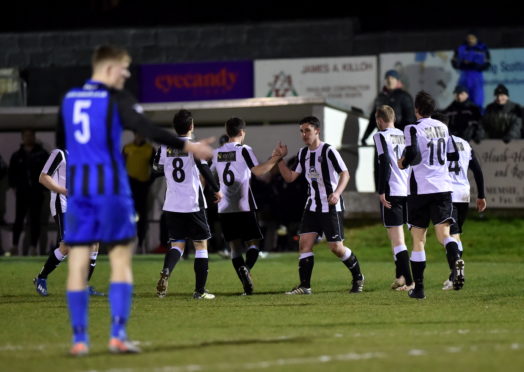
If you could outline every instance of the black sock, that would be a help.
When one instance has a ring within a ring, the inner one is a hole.
[[[166,252],[164,260],[163,271],[168,270],[168,275],[172,275],[171,274],[174,268],[180,259],[181,255],[181,252],[177,249],[172,249],[174,248],[170,249]]]
[[[246,266],[246,264],[242,255],[239,256],[234,258],[232,258],[232,263],[234,267],[236,273],[240,280],[239,268],[243,266]]]
[[[363,277],[360,270],[359,263],[356,256],[352,253],[351,253],[350,257],[344,261],[343,262],[348,268],[351,272],[354,280],[362,280]]]
[[[251,248],[247,250],[246,255],[246,264],[249,270],[251,270],[254,266],[258,259],[260,250],[257,248]]]
[[[398,261],[398,260],[399,259],[395,260],[395,276],[398,280],[402,274],[402,271]]]
[[[411,267],[413,275],[413,279],[415,283],[417,289],[423,289],[424,287],[423,282],[424,276],[424,272],[426,265],[426,261],[417,262],[415,261],[410,261],[411,263]]]
[[[88,274],[88,281],[90,280],[93,274],[96,264],[96,259],[91,259],[90,262]]]
[[[462,258],[463,254],[463,250],[459,250],[459,257]]]
[[[47,279],[48,275],[61,263],[61,261],[57,259],[53,249],[51,251],[41,271],[38,275],[39,280],[40,279]]]
[[[455,264],[455,261],[459,259],[460,255],[457,242],[452,241],[447,243],[445,247],[446,249],[446,254],[448,262],[449,267],[452,271]]]
[[[299,260],[299,269],[300,285],[303,287],[307,288],[311,288],[311,284],[310,284],[312,273],[312,272],[314,265],[314,256],[308,256],[310,257],[303,258]]]
[[[400,269],[401,275],[403,275],[405,279],[406,285],[410,286],[413,282],[413,279],[411,273],[409,259],[409,255],[407,249],[396,254],[397,264]]]
[[[207,280],[208,272],[208,258],[195,258],[194,262],[195,282],[195,292],[204,293]]]

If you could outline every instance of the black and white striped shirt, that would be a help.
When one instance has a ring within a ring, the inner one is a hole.
[[[342,197],[339,198],[339,202],[335,205],[329,205],[328,198],[337,188],[341,172],[348,171],[346,166],[337,150],[328,144],[321,142],[318,148],[314,150],[310,150],[307,146],[301,149],[298,154],[298,161],[293,171],[304,175],[308,183],[308,198],[306,204],[305,209],[313,212],[319,212],[326,213],[331,211],[335,211],[339,212],[344,210],[344,203]]]
[[[46,174],[52,177],[54,181],[62,187],[66,188],[66,160],[63,151],[55,148],[51,153],[44,166],[41,173]],[[54,216],[58,213],[65,213],[67,208],[67,201],[66,196],[55,192],[51,191],[50,208],[52,216]]]

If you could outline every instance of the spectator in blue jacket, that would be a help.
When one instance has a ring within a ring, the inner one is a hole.
[[[486,45],[479,41],[475,32],[469,32],[466,37],[466,40],[456,49],[451,62],[454,68],[460,70],[460,75],[458,84],[466,87],[471,101],[480,107],[484,107],[484,100],[483,85],[484,87],[483,71],[487,70],[490,66],[490,54]]]

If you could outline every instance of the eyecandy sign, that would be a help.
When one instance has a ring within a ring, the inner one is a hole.
[[[253,98],[253,61],[235,61],[230,62],[185,63],[179,64],[156,64],[140,66],[140,102],[198,101],[243,98]]]

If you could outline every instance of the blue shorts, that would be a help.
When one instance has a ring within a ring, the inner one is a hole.
[[[99,196],[93,197],[73,196],[68,199],[68,209],[65,215],[65,235],[64,242],[69,245],[89,245],[97,242],[108,245],[125,244],[129,242],[136,237],[136,214],[132,199],[128,196],[112,195],[110,196]]]

